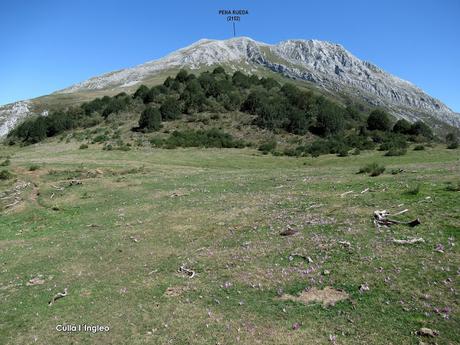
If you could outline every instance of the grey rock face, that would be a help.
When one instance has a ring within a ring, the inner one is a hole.
[[[234,70],[239,69],[251,74],[262,67],[291,78],[307,81],[329,91],[353,95],[373,105],[388,108],[395,116],[414,121],[421,118],[432,119],[460,128],[460,116],[438,100],[430,96],[409,82],[389,74],[371,63],[360,60],[340,45],[318,40],[287,40],[274,45],[265,44],[245,37],[226,40],[213,40],[203,39],[187,47],[172,53],[161,59],[149,62],[130,68],[98,76],[74,85],[57,93],[74,93],[84,91],[111,89],[118,90],[141,83],[145,79],[162,72],[179,68],[197,69],[220,64]],[[0,107],[0,136],[5,134],[15,122],[30,113],[28,107],[19,107],[20,112],[15,104]]]

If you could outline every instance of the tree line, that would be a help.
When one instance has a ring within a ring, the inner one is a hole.
[[[385,110],[375,109],[368,114],[355,105],[344,106],[325,97],[300,88],[290,83],[281,84],[273,78],[245,74],[239,71],[229,74],[220,66],[211,71],[202,72],[198,75],[181,70],[173,77],[167,77],[163,84],[150,87],[142,85],[131,95],[121,93],[113,97],[105,96],[65,110],[52,112],[48,115],[28,119],[11,131],[7,137],[26,144],[35,143],[68,130],[80,127],[85,128],[99,124],[114,114],[125,112],[140,112],[138,126],[133,129],[144,132],[158,131],[162,126],[162,122],[176,120],[184,116],[203,112],[220,113],[232,111],[239,111],[252,115],[254,125],[276,132],[285,131],[297,135],[314,134],[320,137],[316,144],[302,151],[325,153],[337,153],[352,149],[368,149],[378,145],[390,148],[395,147],[404,148],[408,141],[428,141],[434,138],[433,132],[428,125],[421,121],[410,123],[405,120],[395,121]]]

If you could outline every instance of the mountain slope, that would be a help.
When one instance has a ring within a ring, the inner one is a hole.
[[[371,63],[360,60],[338,44],[315,40],[287,40],[275,45],[271,45],[255,41],[249,38],[242,37],[226,40],[213,40],[203,39],[187,47],[172,53],[161,59],[149,62],[133,67],[95,77],[59,91],[39,101],[32,101],[7,105],[0,108],[0,136],[5,135],[17,121],[30,114],[45,111],[50,100],[56,97],[62,99],[62,105],[106,93],[113,93],[134,88],[141,83],[151,83],[152,79],[170,71],[186,68],[193,70],[207,68],[217,65],[223,65],[231,70],[241,70],[251,73],[261,73],[268,71],[279,74],[285,77],[307,82],[326,91],[360,100],[374,106],[380,106],[389,109],[395,116],[413,121],[423,119],[435,126],[448,125],[460,128],[460,116],[441,102],[410,83],[387,73]]]

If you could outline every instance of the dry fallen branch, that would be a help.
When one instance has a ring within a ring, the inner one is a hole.
[[[53,298],[49,301],[48,305],[51,306],[55,301],[59,299],[67,296],[68,294],[68,289],[66,288],[65,287],[64,292],[60,292],[53,296]]]
[[[312,257],[302,255],[302,254],[293,253],[289,255],[288,259],[289,261],[293,261],[295,257],[298,257],[303,259],[309,263],[311,263],[314,261],[310,258]]]
[[[410,239],[405,239],[407,240],[399,239],[393,239],[392,242],[398,244],[412,244],[419,243],[423,243],[426,241],[422,238],[414,238]]]
[[[182,273],[188,274],[189,278],[193,278],[194,277],[196,273],[192,270],[185,267],[186,266],[181,266],[178,271]]]
[[[134,236],[130,236],[129,238],[134,242],[137,243],[141,240],[140,239]]]
[[[410,226],[411,227],[417,226],[417,225],[421,224],[420,220],[417,218],[411,221],[407,222],[398,221],[387,217],[391,214],[389,212],[385,210],[381,211],[376,210],[378,211],[374,211],[374,223],[378,228],[381,226],[389,226],[397,224]],[[392,215],[399,215],[404,213],[408,211],[406,208],[405,210],[398,212]]]
[[[341,194],[340,195],[342,198],[347,195],[355,192],[352,190],[350,191],[348,191]]]

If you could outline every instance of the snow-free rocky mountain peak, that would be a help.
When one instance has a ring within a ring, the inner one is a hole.
[[[78,99],[80,94],[93,92],[99,96],[105,91],[109,93],[131,90],[155,75],[182,68],[195,69],[203,69],[221,64],[231,70],[241,70],[247,73],[256,73],[268,70],[296,80],[302,80],[334,94],[351,96],[369,104],[386,108],[397,117],[413,121],[421,119],[436,125],[445,124],[460,128],[460,115],[454,112],[440,101],[430,96],[409,82],[389,74],[371,63],[360,60],[340,45],[318,40],[287,40],[274,45],[258,42],[246,37],[224,40],[203,39],[187,47],[172,53],[163,58],[129,68],[95,77],[74,85],[43,98],[18,102],[0,107],[0,136],[6,135],[16,122],[33,113],[46,113],[47,98],[66,95],[70,98]]]

